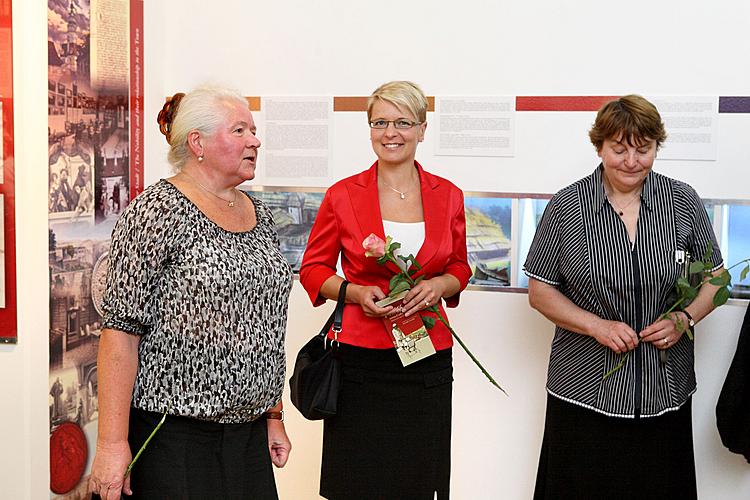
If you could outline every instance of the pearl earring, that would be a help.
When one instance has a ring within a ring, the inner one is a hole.
[[[199,155],[197,158],[199,162],[202,162],[204,160],[204,156],[203,155]]]

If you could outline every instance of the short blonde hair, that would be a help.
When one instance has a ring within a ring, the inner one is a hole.
[[[392,81],[383,84],[376,89],[368,98],[367,103],[367,109],[368,121],[371,120],[372,107],[377,100],[381,100],[392,104],[401,109],[405,109],[412,113],[418,122],[422,123],[426,122],[426,115],[428,106],[428,102],[423,92],[418,85],[409,81]]]
[[[165,104],[157,120],[170,146],[168,161],[175,169],[179,170],[193,154],[188,146],[187,141],[188,134],[195,129],[203,135],[208,136],[213,135],[227,115],[228,108],[233,105],[244,106],[249,106],[248,101],[236,91],[226,88],[211,86],[201,86],[186,94],[177,94]]]
[[[649,140],[656,140],[657,151],[664,142],[667,136],[663,122],[657,109],[651,102],[639,95],[631,94],[607,103],[600,108],[597,114],[595,122],[589,133],[590,140],[597,150],[600,151],[605,140],[612,139],[622,136],[630,146],[638,146]]]

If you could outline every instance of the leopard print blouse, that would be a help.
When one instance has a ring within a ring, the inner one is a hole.
[[[137,371],[132,406],[148,411],[163,412],[169,404],[171,414],[224,423],[250,422],[280,401],[285,377],[285,356],[284,345],[288,300],[292,285],[292,270],[281,253],[271,212],[262,202],[248,195],[256,209],[257,225],[247,232],[229,232],[211,221],[170,182],[162,180],[148,188],[126,207],[113,231],[106,290],[103,301],[104,327],[140,336]]]

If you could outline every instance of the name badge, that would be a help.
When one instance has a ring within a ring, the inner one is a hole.
[[[687,255],[686,251],[682,250],[679,250],[675,251],[675,261],[676,263],[681,265],[685,263],[686,261]]]

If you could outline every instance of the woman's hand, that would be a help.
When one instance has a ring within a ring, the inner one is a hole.
[[[407,293],[402,302],[401,308],[405,311],[405,316],[409,316],[427,308],[436,305],[444,295],[446,290],[445,281],[442,276],[431,279],[424,279],[417,284]]]
[[[607,320],[598,318],[593,328],[589,334],[602,345],[609,348],[615,352],[621,354],[633,350],[638,344],[638,337],[634,330],[623,322]]]
[[[658,349],[667,349],[678,342],[688,327],[688,318],[683,312],[674,312],[670,314],[670,318],[660,319],[650,325],[640,332],[640,337],[642,341],[651,343]],[[683,326],[682,332],[678,327],[677,323],[678,319]]]
[[[112,443],[103,442],[101,439],[97,441],[96,452],[89,480],[89,491],[100,495],[103,500],[119,500],[122,493],[126,495],[132,495],[130,484],[130,476],[124,479],[125,472],[132,459],[131,451],[127,441],[120,441]]]
[[[285,431],[284,423],[280,420],[272,419],[267,419],[268,446],[272,463],[278,468],[283,468],[287,462],[291,448],[291,443]]]
[[[385,298],[386,294],[377,286],[368,286],[349,284],[347,288],[347,297],[351,302],[359,304],[362,308],[366,316],[371,317],[383,317],[387,315],[393,310],[393,306],[379,307],[374,303]]]

